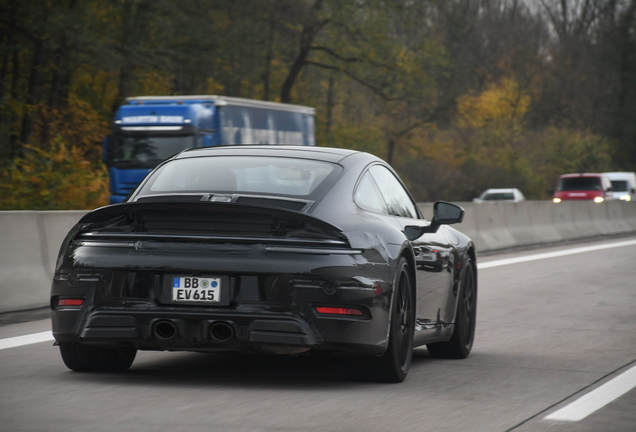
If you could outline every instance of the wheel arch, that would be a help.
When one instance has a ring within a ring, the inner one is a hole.
[[[463,283],[468,262],[472,262],[472,268],[475,285],[475,292],[477,292],[477,271],[476,258],[477,260],[476,251],[474,246],[471,242],[466,248],[464,253],[461,256],[461,269],[456,276],[457,278],[454,283],[453,288],[454,295],[452,297],[452,309],[447,309],[448,313],[452,313],[452,324],[455,324],[457,315],[459,296],[459,292]]]
[[[476,251],[474,246],[471,242],[468,247],[462,261],[462,269],[459,276],[461,286],[464,282],[466,269],[468,268],[468,262],[471,262],[472,267],[475,295],[479,294],[478,293],[477,266],[477,260]],[[455,304],[455,308],[453,316],[453,325],[456,321],[457,314],[459,298],[459,289],[455,297],[456,301]]]
[[[405,247],[401,252],[398,258],[398,262],[401,257],[404,257],[409,265],[409,275],[412,281],[411,285],[411,289],[414,301],[416,300],[417,289],[416,284],[417,286],[417,276],[416,271],[415,256],[413,251],[411,247]]]
[[[476,251],[474,246],[475,245],[471,244],[468,249],[467,254],[467,262],[469,258],[472,262],[473,266],[473,275],[475,286],[475,291],[477,294],[478,282],[477,261]]]
[[[398,269],[398,264],[403,257],[407,262],[409,270],[408,272],[411,280],[411,293],[414,305],[416,304],[417,298],[417,288],[416,286],[417,282],[415,264],[415,255],[410,245],[405,245],[396,256],[393,267],[392,273],[396,276]],[[395,295],[396,289],[393,283],[391,295],[390,305],[391,311],[396,297]],[[386,328],[387,342],[391,324],[391,318],[389,317]]]

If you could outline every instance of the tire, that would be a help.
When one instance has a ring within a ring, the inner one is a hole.
[[[469,260],[466,266],[459,297],[453,333],[450,340],[446,342],[428,344],[427,348],[431,356],[435,358],[464,359],[469,355],[473,345],[476,322],[477,294],[477,288],[475,275],[472,260]]]
[[[391,314],[391,319],[389,333],[389,341],[387,349],[381,357],[351,357],[345,367],[345,373],[350,379],[368,381],[395,383],[402,382],[406,377],[411,364],[413,348],[413,341],[415,322],[415,304],[413,296],[413,287],[410,276],[408,262],[402,257],[398,263],[394,284],[395,290]]]
[[[69,369],[79,372],[123,372],[129,369],[133,362],[137,351],[135,348],[115,348],[113,349],[79,345],[77,344],[60,344],[60,353],[65,364]]]

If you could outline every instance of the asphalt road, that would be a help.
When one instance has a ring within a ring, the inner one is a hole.
[[[257,431],[537,431],[636,431],[636,390],[628,386],[624,394],[578,421],[551,421],[544,419],[582,397],[593,396],[616,383],[622,384],[636,361],[636,244],[486,268],[486,262],[596,245],[618,243],[620,238],[605,241],[480,257],[477,335],[473,352],[467,360],[433,360],[424,348],[417,348],[409,376],[403,384],[379,384],[348,382],[333,359],[320,358],[140,352],[129,373],[115,375],[71,372],[64,367],[57,348],[49,341],[0,350],[0,430],[5,431]],[[51,330],[47,320],[0,325],[0,339]]]

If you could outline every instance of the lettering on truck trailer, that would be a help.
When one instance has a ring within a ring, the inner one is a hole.
[[[145,116],[134,116],[122,117],[122,123],[125,124],[158,123],[183,123],[184,121],[183,116],[170,116],[166,115],[158,116],[149,115]]]
[[[234,127],[230,121],[230,125],[223,127],[223,131],[227,138],[227,145],[246,144],[275,144],[298,145],[303,145],[303,132],[278,130]],[[240,135],[243,139],[238,139]]]

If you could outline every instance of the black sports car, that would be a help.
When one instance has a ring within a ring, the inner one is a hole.
[[[236,351],[294,354],[309,352],[344,356],[345,371],[353,377],[400,383],[408,372],[414,346],[426,345],[433,357],[465,358],[471,351],[475,327],[477,287],[475,247],[469,238],[447,225],[463,221],[463,208],[446,202],[436,202],[433,221],[426,221],[398,176],[383,160],[366,153],[336,148],[284,146],[233,146],[185,150],[155,168],[123,203],[100,208],[85,215],[67,236],[60,250],[51,291],[53,333],[65,364],[74,371],[122,371],[130,368],[137,350]]]

